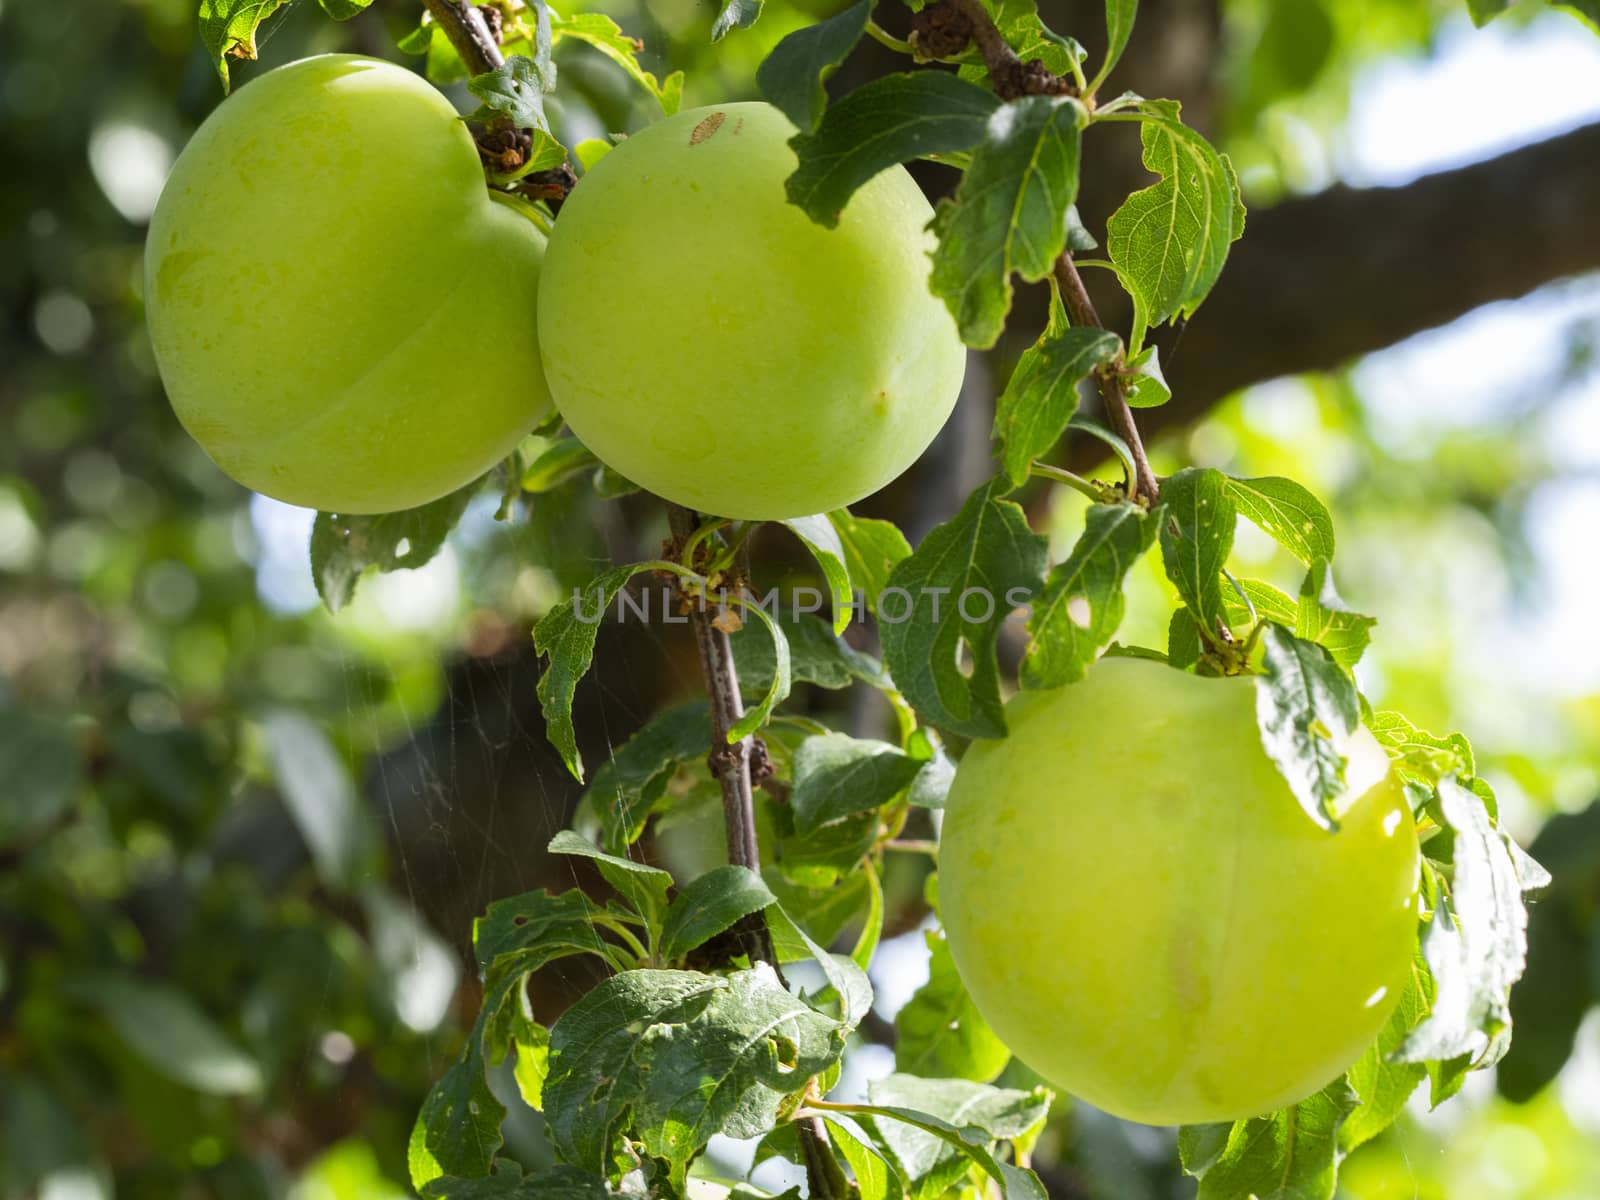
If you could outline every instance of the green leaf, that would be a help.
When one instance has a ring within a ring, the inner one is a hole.
[[[1118,335],[1095,328],[1070,328],[1047,332],[1020,357],[1004,391],[997,402],[993,436],[1002,442],[1001,462],[1008,482],[1014,489],[1026,482],[1032,462],[1049,451],[1061,437],[1079,404],[1078,384],[1094,370],[1115,360],[1122,348]]]
[[[676,961],[750,914],[762,911],[776,901],[772,892],[758,874],[742,866],[723,864],[687,883],[672,900],[662,924],[660,958],[669,961]]]
[[[1150,344],[1126,365],[1125,398],[1131,408],[1153,408],[1162,406],[1170,400],[1172,394],[1161,367],[1158,347]]]
[[[83,763],[77,739],[68,725],[25,711],[0,707],[0,801],[0,849],[22,842],[51,827],[73,804],[82,781]]]
[[[734,29],[744,29],[754,24],[761,14],[764,6],[764,0],[725,0],[724,5],[713,23],[711,34],[711,40],[716,43]]]
[[[506,118],[514,127],[547,130],[547,122],[544,110],[545,83],[533,59],[524,55],[512,55],[492,71],[474,76],[467,83],[468,90],[483,103],[472,119],[483,121],[496,116]]]
[[[737,1138],[756,1138],[775,1127],[782,1102],[839,1059],[845,1044],[841,1026],[788,993],[770,966],[764,964],[723,977],[672,971],[629,971],[603,981],[568,1009],[551,1030],[550,1075],[544,1087],[548,1132],[561,1158],[587,1170],[612,1176],[622,1137],[637,1141],[644,1153],[666,1160],[680,1190],[686,1165],[716,1132]]]
[[[815,130],[827,104],[827,97],[822,81],[832,69],[842,63],[864,34],[873,6],[873,0],[861,0],[832,17],[792,32],[780,41],[758,68],[756,79],[763,96],[786,115],[803,134]]]
[[[310,541],[310,565],[317,592],[330,612],[337,612],[351,601],[360,575],[371,566],[382,572],[422,567],[435,556],[488,475],[427,505],[394,513],[363,515],[317,513]]]
[[[615,596],[634,574],[649,568],[639,565],[626,565],[609,569],[592,580],[578,595],[553,607],[536,625],[532,633],[536,651],[550,660],[536,688],[549,738],[576,779],[582,783],[584,775],[571,714],[576,686],[590,666],[599,625]]]
[[[1272,585],[1252,579],[1233,579],[1222,592],[1226,623],[1234,629],[1253,625],[1258,621],[1268,621],[1294,628],[1297,620],[1297,602]]]
[[[362,12],[371,4],[374,0],[319,0],[320,5],[325,14],[334,19],[342,21],[350,19]]]
[[[593,919],[604,911],[584,893],[576,888],[557,894],[541,889],[494,901],[474,923],[473,940],[479,970],[486,974],[528,973],[556,959],[582,953],[603,954],[605,946],[594,927]]]
[[[827,1127],[830,1139],[848,1165],[854,1177],[860,1200],[901,1200],[906,1194],[906,1185],[897,1169],[882,1152],[864,1142],[839,1122],[827,1119]]]
[[[907,787],[920,772],[923,764],[886,742],[853,738],[841,733],[831,732],[806,738],[794,752],[791,802],[796,830],[802,834],[843,818],[882,807]]]
[[[165,1076],[199,1092],[217,1096],[246,1096],[258,1093],[264,1084],[260,1064],[242,1049],[184,993],[170,986],[141,980],[128,975],[98,972],[68,979],[61,989],[63,994],[97,1009],[128,1048]]]
[[[1374,618],[1350,611],[1336,590],[1330,566],[1324,559],[1314,560],[1301,587],[1295,622],[1296,636],[1323,645],[1339,665],[1348,671],[1354,668],[1370,641],[1371,629],[1377,622]]]
[[[1060,35],[1046,27],[1039,15],[1037,0],[1000,0],[988,4],[1001,35],[1025,64],[1036,57],[1049,72],[1062,76],[1070,75],[1075,65],[1080,65],[1086,56],[1084,48],[1074,39]],[[971,70],[976,77],[986,77],[987,69],[979,64],[962,70]]]
[[[1131,450],[1121,437],[1099,422],[1080,412],[1074,415],[1068,422],[1067,430],[1082,432],[1100,441],[1113,451],[1123,468],[1127,478],[1133,478],[1135,471]]]
[[[1139,505],[1123,501],[1089,506],[1085,528],[1066,561],[1051,570],[1028,618],[1029,640],[1020,669],[1020,682],[1027,688],[1052,688],[1080,680],[1119,627],[1125,610],[1124,579],[1136,560],[1151,546],[1156,524]]]
[[[1360,1106],[1349,1115],[1339,1130],[1340,1152],[1347,1154],[1391,1125],[1403,1110],[1408,1099],[1427,1072],[1421,1064],[1396,1061],[1393,1057],[1410,1032],[1423,1018],[1430,1003],[1431,979],[1420,962],[1408,975],[1404,991],[1380,1034],[1346,1073],[1346,1080],[1360,1100]]]
[[[839,534],[825,514],[805,517],[785,519],[780,522],[799,538],[817,562],[832,595],[834,633],[842,634],[849,623],[852,610],[852,583]]]
[[[748,615],[753,615],[765,626],[770,637],[772,653],[772,677],[770,685],[757,705],[745,713],[727,732],[726,741],[731,745],[754,733],[765,725],[774,708],[789,695],[791,688],[791,668],[789,643],[783,628],[763,609],[750,603],[742,610]]]
[[[908,801],[914,805],[931,809],[942,809],[955,774],[955,765],[930,730],[923,728],[918,733],[933,740],[930,755],[923,763],[907,794]]]
[[[612,757],[597,767],[583,803],[599,822],[601,843],[610,853],[621,854],[643,833],[648,818],[667,793],[668,784],[683,764],[703,759],[709,751],[711,739],[709,713],[705,701],[698,699],[662,712],[612,753]]]
[[[310,852],[322,883],[337,892],[351,893],[362,880],[376,875],[380,865],[380,843],[351,778],[349,767],[340,757],[325,733],[301,712],[285,709],[270,713],[262,722],[269,760],[287,808]]]
[[[995,479],[974,491],[954,518],[930,531],[914,554],[896,566],[879,604],[879,623],[886,664],[905,697],[929,722],[967,737],[1000,737],[1005,731],[995,647],[999,629],[1009,611],[1038,595],[1045,562],[1045,539],[1032,532],[1020,507],[997,498],[1004,485]],[[963,672],[959,657],[964,643],[971,655],[971,677]],[[976,619],[963,615],[963,604]]]
[[[856,1027],[873,1005],[873,990],[866,971],[849,957],[830,953],[807,934],[779,904],[774,904],[766,910],[767,923],[779,964],[810,960],[819,965],[840,1008],[841,1028],[846,1035]]]
[[[1356,1096],[1341,1079],[1291,1108],[1227,1125],[1185,1127],[1180,1131],[1179,1150],[1185,1172],[1200,1179],[1197,1200],[1240,1200],[1248,1196],[1264,1200],[1332,1200],[1339,1157],[1338,1129],[1357,1104]]]
[[[1256,677],[1257,719],[1263,746],[1306,814],[1329,832],[1338,829],[1337,805],[1345,798],[1345,758],[1339,749],[1359,724],[1359,703],[1354,683],[1322,647],[1295,637],[1282,626],[1268,623],[1262,632],[1262,673]]]
[[[1227,623],[1222,598],[1221,574],[1233,544],[1236,510],[1221,472],[1208,468],[1186,468],[1162,483],[1160,504],[1156,516],[1165,572],[1197,623],[1204,641],[1215,641],[1219,624]]]
[[[853,584],[862,594],[868,611],[876,615],[878,598],[894,567],[911,554],[910,546],[900,529],[891,522],[877,519],[856,517],[845,508],[828,513],[828,517],[839,537],[847,569]]]
[[[523,1176],[520,1166],[508,1159],[497,1159],[491,1164],[490,1173],[481,1178],[441,1177],[424,1186],[421,1193],[425,1200],[611,1200],[612,1194],[607,1190],[603,1179],[573,1167],[559,1164],[543,1167],[534,1174]]]
[[[534,1111],[543,1111],[543,1087],[549,1071],[549,1029],[535,1021],[527,1020],[521,1024],[513,1043],[515,1052],[514,1077],[520,1095],[526,1105]]]
[[[551,34],[554,44],[567,37],[586,43],[623,68],[626,73],[655,97],[664,115],[673,115],[678,109],[682,97],[683,73],[678,70],[659,82],[655,75],[643,69],[637,58],[644,44],[626,35],[612,18],[601,13],[587,12],[564,18],[551,13]]]
[[[929,979],[896,1014],[895,1068],[900,1073],[928,1078],[962,1079],[986,1083],[997,1077],[1010,1059],[1010,1052],[976,1009],[961,980],[941,930],[927,930],[924,935],[931,954]]]
[[[1244,211],[1232,165],[1207,140],[1179,120],[1177,102],[1153,100],[1134,112],[1112,114],[1107,120],[1140,119],[1144,165],[1163,178],[1157,184],[1132,194],[1108,220],[1107,251],[1134,300],[1137,330],[1159,324],[1174,316],[1190,316],[1204,299],[1223,269],[1229,245],[1243,233]]]
[[[1077,193],[1080,136],[1088,117],[1080,103],[1069,97],[1032,96],[1007,104],[992,112],[954,199],[939,203],[932,227],[939,239],[929,284],[955,317],[963,342],[980,349],[994,345],[1011,305],[1013,272],[1032,282],[1046,277],[1067,242],[1066,214]]]
[[[228,58],[254,60],[257,55],[256,38],[258,27],[286,4],[288,0],[200,0],[198,18],[200,35],[226,92],[230,89]]]
[[[1309,564],[1319,560],[1331,560],[1334,554],[1335,540],[1332,519],[1326,507],[1307,489],[1290,479],[1278,477],[1263,477],[1250,479],[1226,478],[1226,488],[1239,513],[1255,524],[1303,562]]]
[[[1421,730],[1399,712],[1379,710],[1368,723],[1370,730],[1392,759],[1398,760],[1402,776],[1432,785],[1445,775],[1456,773],[1469,777],[1475,774],[1475,760],[1471,744],[1463,734],[1455,733],[1442,737]]]
[[[1122,56],[1131,35],[1138,9],[1138,0],[1106,0],[1106,22],[1108,34],[1108,46],[1105,59],[1096,77],[1093,90],[1108,76]]]
[[[987,120],[1000,103],[988,90],[943,72],[923,71],[881,77],[861,87],[827,107],[814,133],[798,133],[789,143],[798,157],[798,167],[785,183],[788,200],[803,209],[813,221],[834,228],[854,192],[883,170],[913,158],[967,150],[983,139]]]
[[[507,1112],[487,1083],[484,1061],[477,1038],[470,1038],[461,1056],[434,1085],[420,1110],[408,1145],[408,1166],[412,1184],[420,1189],[444,1175],[480,1177],[488,1175],[501,1142],[500,1126]]]
[[[550,853],[585,857],[594,861],[600,873],[611,887],[653,928],[659,928],[668,906],[668,894],[673,884],[672,875],[667,871],[605,852],[571,830],[562,830],[551,839],[547,848]]]
[[[870,656],[854,649],[837,636],[826,622],[811,614],[784,612],[783,617],[795,616],[793,620],[781,620],[780,624],[789,652],[791,683],[809,683],[833,690],[847,688],[857,679],[882,687],[885,682],[882,666]],[[748,623],[730,636],[742,691],[748,696],[762,694],[772,687],[777,667],[774,639],[764,630],[752,630]]]
[[[1509,991],[1525,968],[1527,948],[1527,910],[1521,892],[1546,885],[1550,876],[1513,846],[1508,835],[1494,825],[1481,798],[1453,778],[1444,778],[1438,785],[1439,812],[1454,835],[1452,880],[1448,897],[1442,895],[1421,935],[1422,952],[1433,979],[1434,999],[1427,1019],[1410,1034],[1396,1055],[1402,1062],[1443,1061],[1466,1055],[1482,1065],[1502,1051],[1510,1030]]]

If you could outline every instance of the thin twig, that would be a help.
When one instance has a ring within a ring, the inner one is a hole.
[[[1134,462],[1135,472],[1130,499],[1153,505],[1159,497],[1159,485],[1150,465],[1126,395],[1126,382],[1121,370],[1121,361],[1097,369],[1095,373],[1096,384],[1103,404],[1115,430],[1128,446]],[[1072,326],[1105,328],[1085,287],[1069,249],[1063,252],[1054,265],[1054,275]]]
[[[467,69],[469,75],[481,75],[495,70],[504,64],[504,56],[483,15],[471,0],[423,0],[435,24],[442,28]]]
[[[754,739],[748,736],[730,745],[727,735],[745,713],[729,638],[723,627],[724,607],[695,599],[690,616],[702,672],[709,696],[712,747],[708,762],[722,792],[728,861],[759,873],[761,864],[756,831],[751,767],[754,755]],[[796,1121],[812,1200],[848,1200],[850,1187],[831,1147],[825,1127],[819,1117]],[[770,934],[759,913],[735,927],[752,962],[766,962],[780,973]],[[694,535],[699,524],[696,514],[680,505],[668,504],[669,522],[674,539],[681,544]]]

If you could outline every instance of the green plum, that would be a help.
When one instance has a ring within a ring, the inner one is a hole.
[[[490,195],[471,136],[446,97],[414,74],[395,65],[355,56],[327,55],[280,67],[249,83],[215,109],[179,156],[152,219],[145,255],[148,325],[166,391],[181,422],[221,468],[246,486],[289,503],[344,513],[391,512],[423,504],[469,483],[510,452],[550,406],[537,349],[535,303],[546,237],[527,211]]]
[[[939,856],[941,908],[952,955],[979,1011],[1021,1059],[1060,1088],[1125,1119],[1154,1124],[1191,1124],[1241,1119],[1297,1102],[1340,1076],[1374,1039],[1404,988],[1416,938],[1419,849],[1413,819],[1381,746],[1362,728],[1340,749],[1349,761],[1338,832],[1325,832],[1301,809],[1259,742],[1252,680],[1201,678],[1146,659],[1110,658],[1095,664],[1084,681],[1057,690],[1022,693],[1008,704],[1009,737],[974,744],[961,763],[949,795]]]
[[[848,504],[890,483],[925,450],[949,415],[961,385],[966,356],[948,311],[928,290],[931,208],[903,167],[886,169],[852,197],[835,229],[820,227],[786,201],[783,183],[797,163],[787,141],[796,131],[779,111],[763,103],[736,103],[678,113],[627,139],[598,161],[565,203],[553,233],[541,284],[539,333],[552,394],[573,433],[614,470],[663,497],[702,512],[739,519],[778,519],[818,513]]]

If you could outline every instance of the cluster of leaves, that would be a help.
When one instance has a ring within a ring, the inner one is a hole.
[[[1032,4],[986,3],[985,10],[1011,46],[1062,79],[1051,94],[1003,98],[984,84],[986,64],[963,51],[957,72],[917,69],[876,79],[829,105],[821,81],[870,31],[870,0],[781,41],[757,76],[765,95],[798,126],[788,198],[819,223],[832,226],[856,189],[885,168],[922,157],[959,165],[964,179],[936,212],[930,282],[971,347],[993,345],[1011,308],[1013,276],[1037,282],[1096,244],[1074,210],[1082,137],[1096,126],[1136,123],[1153,184],[1131,195],[1106,224],[1106,261],[1133,301],[1130,336],[1072,323],[1058,294],[1047,329],[1017,364],[995,413],[1000,470],[913,551],[895,526],[841,511],[782,523],[810,550],[833,601],[834,621],[770,613],[729,584],[734,553],[750,530],[712,519],[672,558],[612,567],[539,621],[534,644],[550,661],[538,690],[550,738],[577,779],[585,778],[571,715],[575,689],[592,662],[599,616],[644,572],[668,578],[686,603],[719,606],[752,707],[727,733],[730,743],[760,732],[772,771],[760,813],[775,853],[762,874],[729,866],[684,884],[628,856],[653,819],[713,790],[703,763],[713,734],[703,704],[660,714],[594,774],[577,825],[550,848],[592,858],[617,897],[603,906],[579,892],[530,894],[493,905],[474,931],[485,998],[470,1040],[421,1113],[410,1148],[413,1179],[430,1196],[601,1194],[609,1188],[682,1196],[691,1165],[714,1134],[763,1139],[763,1153],[800,1162],[792,1121],[819,1114],[864,1195],[931,1197],[984,1175],[1009,1200],[1038,1197],[1039,1182],[1018,1164],[1044,1117],[1049,1096],[992,1087],[1010,1056],[967,998],[940,935],[930,934],[931,978],[897,1017],[896,1076],[861,1106],[826,1101],[848,1038],[871,1002],[864,973],[882,930],[882,856],[916,810],[941,807],[954,769],[941,739],[1005,736],[999,635],[1014,608],[1029,608],[1018,678],[1022,688],[1070,687],[1103,654],[1140,654],[1193,673],[1254,676],[1261,742],[1310,820],[1332,832],[1345,785],[1342,743],[1364,722],[1391,753],[1408,786],[1426,850],[1416,970],[1388,1028],[1348,1074],[1292,1108],[1228,1125],[1183,1130],[1181,1156],[1206,1197],[1331,1196],[1339,1159],[1389,1124],[1424,1077],[1437,1104],[1504,1053],[1511,1029],[1507,995],[1526,958],[1525,892],[1547,877],[1499,828],[1494,799],[1460,734],[1440,739],[1366,705],[1352,676],[1374,622],[1343,602],[1333,582],[1334,532],[1327,508],[1299,483],[1188,468],[1163,481],[1158,498],[1135,493],[1133,450],[1078,407],[1089,382],[1144,408],[1170,399],[1148,330],[1192,314],[1216,281],[1245,218],[1232,165],[1165,100],[1095,95],[1129,39],[1136,4],[1108,0],[1109,54],[1088,81],[1081,47],[1046,30]],[[489,110],[546,135],[541,97],[556,82],[550,49],[566,36],[607,52],[672,112],[682,78],[655,81],[608,17],[556,18],[542,5],[507,5],[507,66],[470,84]],[[433,552],[466,503],[459,495],[410,516],[319,521],[313,561],[325,599],[341,602],[364,565],[412,565]],[[797,681],[832,690],[862,684],[881,691],[900,720],[895,742],[852,738],[777,711]],[[523,1100],[545,1113],[561,1166],[530,1178],[496,1159],[504,1110],[485,1073],[513,1054]],[[1039,474],[1072,482],[1092,498],[1081,537],[1054,565],[1011,494]],[[1178,601],[1164,648],[1117,645],[1130,567],[1155,546]],[[613,973],[547,1030],[532,1018],[525,995],[529,975],[557,957],[594,955]],[[1254,523],[1306,567],[1297,596],[1227,570],[1238,518]],[[1090,484],[1040,462],[1070,428],[1100,437],[1125,464],[1124,484]],[[559,439],[514,474],[530,493],[583,477],[624,492],[573,439]],[[855,591],[881,620],[882,662],[844,643]],[[809,996],[787,987],[777,968],[805,958],[820,964],[826,985]],[[735,935],[759,914],[776,952],[771,963]],[[414,44],[447,77],[446,42],[425,23]],[[760,5],[728,4],[717,35],[755,19]],[[849,957],[822,949],[854,922],[862,928]]]

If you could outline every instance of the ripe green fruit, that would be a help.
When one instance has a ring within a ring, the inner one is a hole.
[[[1023,692],[1008,705],[1009,738],[975,744],[960,764],[948,801],[939,857],[941,908],[952,955],[978,1009],[1022,1060],[1063,1089],[1123,1118],[1154,1124],[1190,1124],[1242,1119],[1296,1102],[1334,1080],[1370,1045],[1398,998],[1413,956],[1419,849],[1411,814],[1380,746],[1363,728],[1346,745],[1348,787],[1337,834],[1321,830],[1300,808],[1259,743],[1252,681],[1195,677],[1149,661],[1113,657],[1099,662],[1081,683],[1046,692]]]
[[[848,504],[894,480],[925,450],[954,407],[966,358],[950,315],[928,288],[931,208],[903,168],[889,168],[852,197],[836,229],[821,228],[785,199],[783,183],[797,162],[786,140],[796,132],[779,111],[763,103],[737,103],[679,113],[624,141],[594,165],[566,202],[554,229],[541,287],[540,334],[551,391],[572,431],[612,469],[659,495],[702,512],[739,519],[778,519],[818,513]]]
[[[178,159],[154,215],[146,247],[146,300],[150,333],[167,393],[181,422],[224,471],[251,488],[290,503],[345,513],[385,512],[417,506],[463,486],[508,454],[549,406],[537,350],[534,309],[545,237],[524,212],[490,198],[470,135],[443,94],[394,64],[333,54],[279,68],[246,85],[208,117]]]

